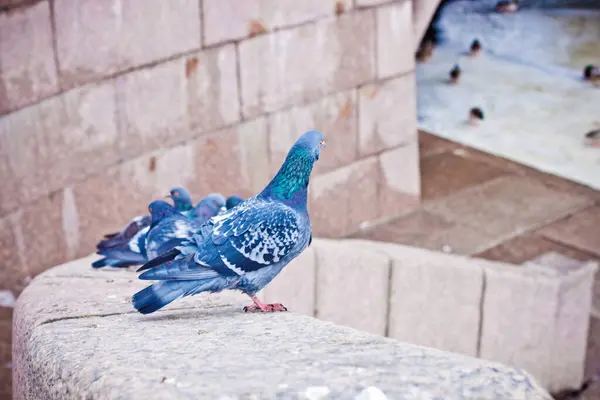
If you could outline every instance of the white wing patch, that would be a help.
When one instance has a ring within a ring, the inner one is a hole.
[[[147,234],[148,230],[149,231],[150,227],[149,226],[144,228],[135,234],[130,240],[128,244],[128,247],[133,251],[137,253],[141,253],[141,250],[138,243],[141,236]]]
[[[244,275],[245,273],[245,271],[244,271],[236,266],[236,265],[228,261],[225,256],[221,255],[220,256],[220,257],[224,264],[230,269],[234,272],[239,275]]]
[[[193,230],[192,229],[185,221],[177,220],[174,223],[174,231],[170,234],[167,236],[170,237],[180,239],[185,239],[189,237],[189,233]]]

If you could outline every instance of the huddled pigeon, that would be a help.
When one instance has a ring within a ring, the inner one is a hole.
[[[196,229],[218,213],[225,204],[225,198],[219,194],[211,194],[200,200],[197,206],[192,208],[191,195],[183,188],[174,188],[169,196],[173,199],[175,207],[161,200],[156,207],[156,215],[135,217],[124,230],[116,234],[110,234],[108,238],[101,241],[97,245],[97,253],[105,257],[92,263],[93,268],[100,268],[105,266],[120,267],[126,267],[143,264],[159,252],[169,250],[174,243],[179,244],[180,240],[174,240],[173,235],[185,237],[183,231],[176,227],[190,226]],[[159,223],[164,216],[171,215],[171,212],[179,217],[171,217],[164,223]],[[155,231],[156,226],[162,228]],[[163,211],[168,208],[169,212]]]
[[[320,151],[325,144],[324,136],[318,131],[308,131],[299,138],[289,152],[280,170],[264,190],[257,195],[244,201],[225,213],[212,218],[182,244],[160,255],[141,267],[138,271],[146,270],[139,278],[143,280],[156,280],[160,281],[134,294],[133,305],[141,314],[149,314],[179,298],[205,292],[219,292],[223,290],[238,290],[251,297],[253,304],[244,308],[244,311],[287,311],[283,304],[264,304],[256,296],[286,265],[311,244],[312,230],[307,207],[308,185],[314,162],[319,159]]]
[[[240,203],[244,201],[245,200],[241,197],[236,195],[232,195],[226,199],[226,208],[227,210],[231,209],[236,206]]]

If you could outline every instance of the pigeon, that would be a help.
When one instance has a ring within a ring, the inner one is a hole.
[[[481,121],[484,120],[484,114],[480,107],[474,107],[470,109],[469,114],[469,118],[468,120],[469,124],[476,125]]]
[[[151,222],[151,216],[137,216],[131,220],[127,226],[120,232],[104,235],[104,239],[102,240],[96,245],[99,250],[117,246],[132,239],[138,233],[145,228],[149,227]]]
[[[450,70],[449,77],[449,82],[452,84],[457,84],[459,80],[461,74],[461,70],[459,65],[457,64]]]
[[[238,290],[252,298],[253,304],[244,308],[245,312],[257,311],[261,312],[288,311],[282,304],[264,304],[256,296],[288,263],[304,251],[312,242],[312,229],[307,208],[308,184],[313,165],[319,159],[321,148],[325,146],[325,140],[321,132],[313,130],[303,134],[292,147],[278,173],[260,193],[248,199],[222,214],[212,218],[182,244],[157,257],[138,269],[141,274],[138,279],[159,281],[134,294],[132,300],[134,308],[142,314],[148,314],[156,311],[179,298],[206,292],[219,292],[225,290]]]
[[[480,52],[482,47],[481,44],[478,39],[475,39],[472,43],[470,47],[469,55],[473,57],[477,56]]]
[[[236,206],[240,203],[244,201],[245,200],[241,197],[236,195],[231,195],[233,196],[228,197],[226,201],[226,209],[229,210]]]
[[[212,217],[218,214],[221,210],[225,208],[226,204],[226,199],[221,194],[217,193],[212,193],[200,200],[196,206],[190,210],[183,213],[185,215],[189,218],[196,221],[196,222],[203,223]]]
[[[171,190],[169,195],[165,196],[168,198],[171,198],[177,211],[184,213],[192,209],[193,205],[192,199],[190,193],[184,188],[180,187],[176,187]]]
[[[126,267],[143,264],[151,260],[159,254],[179,244],[192,232],[198,230],[202,223],[217,214],[216,210],[212,215],[207,214],[205,219],[192,219],[177,211],[175,207],[164,201],[158,200],[149,204],[149,211],[151,215],[149,224],[127,240],[123,240],[116,244],[99,248],[97,253],[105,257],[92,263],[93,268],[98,268],[106,266],[119,267]]]

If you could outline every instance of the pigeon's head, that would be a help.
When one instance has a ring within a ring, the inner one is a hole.
[[[152,224],[156,223],[166,216],[171,215],[176,213],[175,208],[170,204],[165,201],[161,200],[156,200],[149,204],[148,210],[151,215],[152,219]]]
[[[233,196],[228,197],[226,201],[226,209],[228,210],[236,206],[245,200],[241,197],[236,195],[231,195]]]
[[[226,200],[222,194],[216,193],[211,193],[200,201],[198,205],[204,207],[208,208],[216,214],[222,208],[226,206]]]
[[[192,201],[190,193],[184,188],[180,187],[175,187],[170,191],[170,195],[165,196],[172,199],[175,205],[175,208],[179,211],[186,211],[192,208]]]
[[[292,149],[294,151],[300,151],[307,152],[314,157],[315,161],[319,159],[320,153],[321,148],[325,147],[326,143],[323,135],[320,131],[312,130],[305,133],[297,140]]]

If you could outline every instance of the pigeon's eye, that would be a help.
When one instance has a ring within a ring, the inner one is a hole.
[[[218,206],[219,204],[219,202],[215,200],[214,203],[215,206]]]
[[[321,148],[324,144],[325,146],[325,141],[323,140],[321,140],[319,144],[319,145]]]
[[[173,194],[175,196],[179,196],[179,192],[178,191],[174,191]]]

